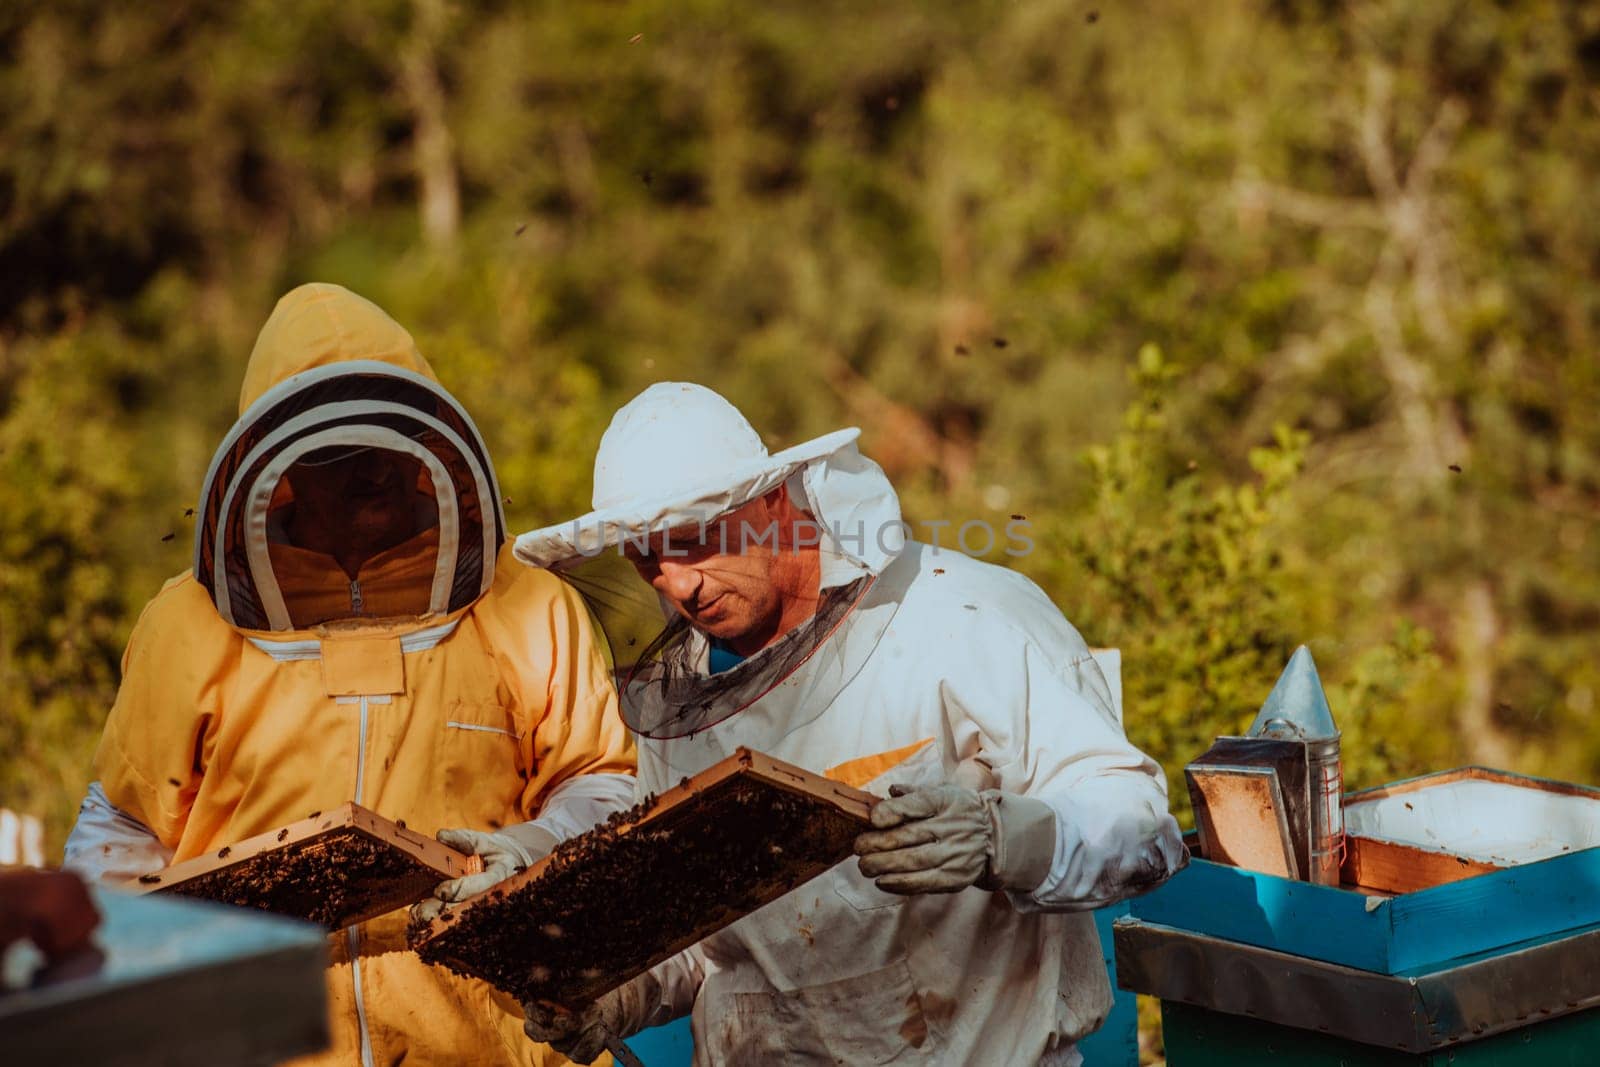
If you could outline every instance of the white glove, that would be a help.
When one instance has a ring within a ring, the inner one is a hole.
[[[418,903],[411,912],[417,922],[429,922],[441,915],[447,905],[463,901],[524,870],[551,852],[558,843],[553,833],[531,822],[491,832],[462,829],[443,829],[436,836],[440,842],[462,852],[480,856],[485,864],[483,872],[443,882],[434,888],[431,898]]]
[[[524,1031],[531,1040],[549,1045],[575,1063],[590,1065],[605,1049],[609,1037],[621,1038],[633,1033],[640,1025],[633,1021],[642,1017],[640,1001],[641,991],[636,978],[574,1012],[542,1002],[524,1003],[522,1007],[525,1016]]]
[[[1056,831],[1055,811],[1039,799],[994,790],[975,791],[959,785],[946,784],[929,787],[890,786],[890,799],[875,804],[870,817],[875,830],[859,835],[853,844],[861,872],[885,892],[908,894],[955,892],[977,884],[980,888],[1031,891],[1044,882],[1054,858]]]

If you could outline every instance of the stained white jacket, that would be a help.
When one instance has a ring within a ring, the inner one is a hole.
[[[692,1011],[696,1067],[758,1063],[1004,1065],[1073,1062],[1072,1043],[1101,1024],[1111,1004],[1110,990],[1090,910],[1156,886],[1187,861],[1158,766],[1128,743],[1114,713],[1106,682],[1083,640],[1035,585],[1016,573],[913,542],[879,576],[864,600],[812,660],[753,705],[719,725],[685,739],[640,741],[639,788],[656,793],[744,745],[885,794],[890,783],[932,784],[954,779],[1040,798],[1057,812],[1057,841],[1051,873],[1032,893],[996,894],[973,888],[955,894],[905,897],[881,893],[850,860],[657,967],[640,981],[644,1003],[632,1025],[655,1025]]]

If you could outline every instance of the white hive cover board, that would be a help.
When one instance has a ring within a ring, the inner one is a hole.
[[[1439,776],[1438,783],[1418,782],[1415,788],[1377,790],[1381,795],[1367,799],[1353,798],[1345,806],[1346,831],[1352,835],[1380,839],[1503,866],[1530,863],[1600,845],[1600,793],[1531,779],[1495,778],[1471,775],[1460,777]]]

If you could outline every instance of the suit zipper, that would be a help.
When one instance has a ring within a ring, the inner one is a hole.
[[[352,926],[347,929],[347,939],[348,949],[351,959],[354,1000],[357,1016],[359,1036],[360,1060],[362,1067],[375,1067],[368,1029],[361,982],[361,966],[359,957],[360,945],[360,930],[358,926]]]
[[[365,750],[367,741],[369,698],[364,695],[359,698],[359,740],[357,777],[355,786],[354,801],[358,804],[363,804],[364,782]]]
[[[351,960],[354,1001],[357,1014],[359,1036],[360,1060],[362,1067],[375,1067],[363,998],[359,953],[360,941],[360,926],[347,927],[347,940]],[[359,742],[357,775],[353,800],[358,804],[362,802],[364,789],[365,750],[367,740],[369,699],[364,695],[359,698]],[[358,583],[351,581],[353,604],[359,612],[360,594]]]
[[[351,606],[353,613],[359,615],[363,613],[364,605],[364,596],[358,579],[351,579],[349,584],[350,588]]]

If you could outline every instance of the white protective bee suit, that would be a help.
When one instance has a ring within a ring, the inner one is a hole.
[[[595,514],[519,537],[515,551],[527,563],[558,567],[631,535],[722,514],[784,482],[822,528],[823,592],[851,589],[853,605],[806,654],[715,714],[683,714],[638,687],[623,716],[639,731],[639,789],[656,793],[745,746],[885,796],[891,784],[931,786],[949,782],[1038,799],[1054,813],[1054,849],[1032,889],[900,895],[879,891],[851,859],[658,966],[625,988],[609,1022],[624,1034],[691,1013],[696,1065],[821,1064],[1059,1065],[1079,1062],[1072,1045],[1102,1023],[1112,1001],[1091,910],[1157,886],[1187,862],[1158,765],[1129,744],[1115,716],[1108,686],[1081,636],[1029,579],[1008,570],[904,538],[897,497],[880,469],[857,451],[851,430],[770,457],[737,409],[702,387],[667,382],[651,388],[617,414],[596,458]],[[672,654],[689,673],[707,670],[708,641],[691,631]],[[767,648],[734,668],[759,678]]]

